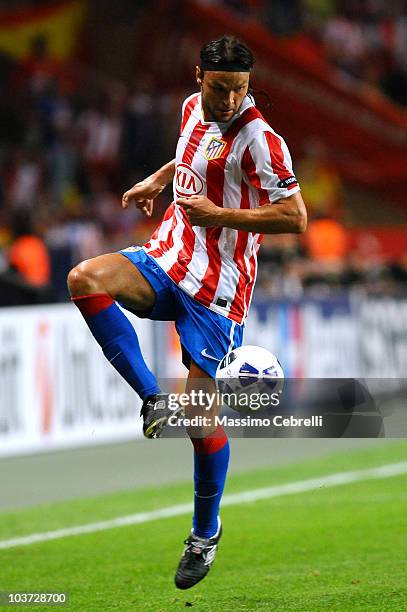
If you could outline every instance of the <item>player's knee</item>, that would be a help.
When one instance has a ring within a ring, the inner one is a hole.
[[[92,260],[86,260],[75,267],[69,272],[67,280],[68,287],[71,295],[74,296],[86,295],[104,291],[103,280],[103,275],[102,271],[97,269],[92,262]]]

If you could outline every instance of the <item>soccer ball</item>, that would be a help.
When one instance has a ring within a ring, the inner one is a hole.
[[[284,372],[276,356],[263,347],[247,345],[234,349],[225,355],[218,365],[215,378],[218,391],[221,395],[223,403],[240,412],[248,412],[260,410],[275,405],[272,400],[282,393],[284,381]],[[265,397],[260,398],[260,394]]]

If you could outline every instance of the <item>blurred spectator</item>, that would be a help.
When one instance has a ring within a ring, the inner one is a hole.
[[[316,138],[309,142],[304,156],[296,166],[296,172],[301,185],[302,194],[307,206],[307,210],[310,218],[320,214],[338,218],[342,216],[343,203],[342,184],[339,174],[333,165],[329,160],[327,149],[322,141]]]
[[[13,214],[12,225],[13,240],[8,252],[8,259],[10,267],[18,273],[25,283],[34,287],[43,288],[49,285],[50,279],[50,263],[48,251],[44,242],[39,236],[35,234],[32,224],[31,213],[26,209],[22,209]]]
[[[0,251],[0,306],[37,304],[55,300],[50,284],[50,261],[47,247],[41,237],[33,231],[31,212],[27,209],[21,208],[12,215],[11,234],[3,237],[10,242],[10,246],[4,245],[3,255]]]
[[[337,221],[326,217],[315,219],[310,221],[304,237],[310,257],[320,266],[328,266],[340,263],[344,260],[347,252],[347,237],[345,228]]]
[[[89,173],[106,173],[113,181],[117,173],[120,162],[120,156],[123,128],[123,112],[125,97],[125,90],[120,87],[115,87],[100,94],[95,104],[82,112],[78,119],[79,140],[83,149],[83,155]]]
[[[59,108],[55,114],[53,120],[53,139],[48,148],[45,161],[49,184],[50,193],[52,200],[52,208],[61,210],[65,206],[69,208],[73,198],[77,195],[77,180],[79,160],[74,136],[72,110],[68,105]]]
[[[32,207],[37,201],[42,179],[42,168],[41,159],[34,151],[27,148],[22,148],[17,151],[14,159],[7,172],[7,186],[8,198],[12,207],[16,208],[21,207]]]
[[[41,34],[33,37],[31,44],[31,52],[23,63],[22,67],[27,75],[27,83],[29,91],[35,96],[41,95],[49,86],[52,83],[60,78],[62,71],[62,66],[56,59],[50,56],[48,46],[47,37]]]
[[[159,145],[160,133],[156,128],[157,122],[157,99],[158,93],[154,87],[152,76],[143,73],[134,83],[125,110],[124,138],[125,162],[126,169],[136,168],[136,175],[134,181],[142,179],[145,175],[154,171],[156,166],[159,162],[157,158],[157,153],[160,149]]]
[[[362,74],[363,65],[367,52],[366,41],[360,24],[344,15],[339,14],[328,19],[325,24],[323,30],[323,38],[326,56],[329,62],[346,73],[354,77],[360,77]]]

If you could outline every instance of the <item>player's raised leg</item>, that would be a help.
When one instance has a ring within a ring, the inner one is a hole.
[[[68,285],[73,301],[82,314],[93,335],[101,347],[107,359],[145,402],[159,394],[156,378],[148,367],[142,355],[136,332],[128,319],[115,302],[116,300],[137,311],[149,310],[154,305],[155,297],[154,290],[137,268],[123,255],[116,253],[104,255],[82,262],[69,273]]]
[[[185,549],[177,570],[175,578],[176,586],[181,589],[187,589],[195,585],[206,576],[214,560],[222,531],[219,515],[219,507],[225,484],[229,460],[229,443],[226,434],[221,426],[216,426],[214,418],[218,413],[218,406],[214,405],[211,411],[206,411],[204,406],[191,408],[186,411],[187,416],[195,416],[199,414],[210,417],[210,425],[205,428],[195,428],[188,430],[194,449],[194,487],[195,491],[193,525],[190,536],[185,540]],[[192,361],[186,390],[189,394],[193,389],[197,391],[202,389],[206,392],[215,393],[215,387],[213,379]]]

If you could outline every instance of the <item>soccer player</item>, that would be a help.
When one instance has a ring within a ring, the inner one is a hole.
[[[171,413],[153,375],[143,359],[136,332],[115,301],[142,317],[158,320],[173,320],[180,338],[184,363],[189,370],[187,391],[214,379],[218,363],[228,351],[242,344],[244,322],[249,309],[257,268],[257,252],[264,233],[300,233],[306,229],[306,213],[298,183],[293,173],[290,155],[284,140],[270,127],[256,107],[248,87],[254,59],[249,47],[232,37],[226,36],[203,45],[200,55],[200,65],[196,67],[196,78],[200,91],[187,98],[183,104],[181,128],[175,158],[124,194],[122,202],[124,209],[133,203],[148,216],[152,214],[154,198],[173,180],[174,198],[149,242],[142,247],[132,247],[83,262],[69,273],[68,282],[71,295],[106,357],[142,399],[143,432],[147,438],[159,437]],[[175,576],[177,588],[189,589],[206,576],[213,562],[221,534],[219,507],[225,481],[229,457],[228,439],[222,427],[191,438],[194,449],[194,477],[195,491],[193,525]]]

